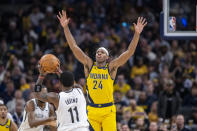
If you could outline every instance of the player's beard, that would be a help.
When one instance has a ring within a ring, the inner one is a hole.
[[[39,100],[40,103],[44,104],[45,102]]]

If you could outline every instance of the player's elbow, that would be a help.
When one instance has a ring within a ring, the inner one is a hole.
[[[37,126],[34,122],[29,122],[30,129],[31,128],[33,128]]]

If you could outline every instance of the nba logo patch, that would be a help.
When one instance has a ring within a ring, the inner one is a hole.
[[[6,128],[9,128],[8,124],[7,126],[6,124]]]
[[[169,17],[169,31],[172,32],[176,31],[176,18],[174,17]]]

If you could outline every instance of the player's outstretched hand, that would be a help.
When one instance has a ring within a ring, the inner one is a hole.
[[[57,15],[57,19],[58,18],[60,23],[63,28],[67,26],[70,20],[70,18],[67,18],[66,11],[62,10],[62,12],[59,12],[59,15]]]
[[[41,76],[46,76],[47,74],[48,73],[44,71],[40,65],[39,63],[37,66],[37,67]]]
[[[147,23],[146,19],[142,17],[138,17],[137,23],[138,24],[134,23],[135,32],[139,34],[141,33],[143,29],[147,24]]]

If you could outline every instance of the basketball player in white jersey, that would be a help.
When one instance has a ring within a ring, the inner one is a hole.
[[[41,92],[42,88],[42,82],[44,78],[43,74],[40,74],[40,78],[39,76],[36,84],[35,89],[34,95],[37,99],[54,104],[55,108],[56,108],[57,122],[57,130],[60,131],[89,131],[89,124],[86,112],[86,101],[81,88],[73,88],[74,84],[74,77],[72,73],[68,71],[62,72],[64,73],[59,74],[61,86],[61,90],[60,94],[52,92],[48,93],[43,93]]]
[[[47,102],[43,102],[39,100],[35,99],[32,99],[28,101],[24,110],[23,119],[23,120],[18,131],[43,131],[45,125],[50,125],[51,120],[52,121],[55,121],[56,117],[55,116],[54,110],[52,105]],[[51,131],[56,129],[57,128],[53,127],[50,126]]]

